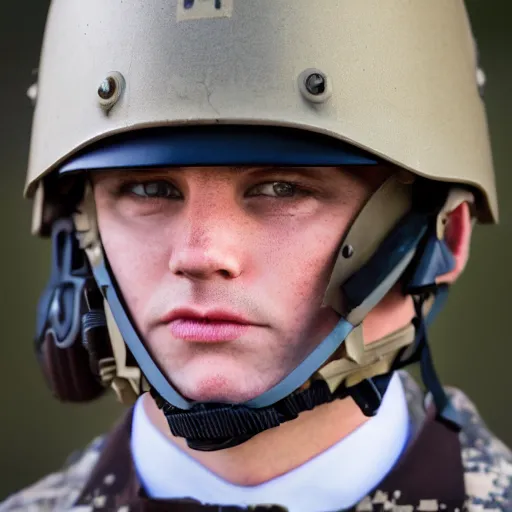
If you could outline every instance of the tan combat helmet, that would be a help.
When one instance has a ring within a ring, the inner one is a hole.
[[[123,145],[123,135],[135,137],[167,126],[180,133],[197,126],[210,130],[237,127],[289,130],[343,146],[369,163],[372,158],[398,169],[363,209],[344,239],[325,300],[341,314],[346,324],[339,326],[327,345],[315,353],[276,390],[244,405],[251,410],[269,410],[274,404],[312,389],[312,382],[327,382],[329,394],[339,389],[375,388],[373,377],[387,374],[419,347],[412,327],[365,348],[359,323],[414,261],[416,270],[429,266],[443,238],[442,218],[463,200],[474,201],[474,213],[482,223],[496,222],[498,208],[484,107],[481,96],[482,76],[466,10],[462,0],[430,2],[327,0],[147,0],[140,2],[87,0],[52,0],[36,88],[30,89],[36,103],[26,193],[34,199],[34,232],[47,236],[71,209],[61,208],[67,199],[55,192],[56,176],[65,172],[117,167],[112,158],[96,165],[112,144]],[[194,407],[172,389],[138,339],[108,273],[95,220],[94,204],[87,186],[80,196],[80,208],[67,231],[76,231],[95,278],[103,293],[112,352],[92,364],[103,382],[112,382],[119,395],[136,394],[142,390],[139,366],[166,410],[191,411]],[[435,185],[427,190],[448,190],[434,217],[434,246],[423,240],[432,230],[417,219],[402,221],[414,207],[413,181]],[[45,343],[57,332],[47,324],[55,281],[41,306],[40,338],[44,339],[43,360],[61,353]],[[407,254],[384,272],[375,262],[404,242],[404,221],[410,231],[417,221],[417,238],[408,238]],[[357,290],[369,267],[382,277],[364,297]],[[417,280],[409,290],[431,290],[435,279],[422,271],[424,286]],[[340,287],[343,295],[352,295],[352,306],[348,312],[340,300]],[[81,335],[102,327],[88,319]],[[420,317],[432,308],[428,299],[419,306]],[[70,337],[59,345],[61,352],[74,347]],[[93,151],[96,163],[81,158]],[[72,330],[78,336],[80,317]],[[138,166],[133,161],[120,166]]]

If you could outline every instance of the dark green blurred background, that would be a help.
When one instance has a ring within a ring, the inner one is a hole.
[[[49,244],[30,237],[30,204],[21,199],[28,151],[32,109],[25,93],[34,80],[32,71],[37,65],[48,0],[30,0],[11,2],[1,0],[0,4],[0,117],[0,150],[2,166],[0,173],[0,362],[0,387],[3,396],[0,429],[0,500],[11,492],[58,468],[70,452],[83,445],[110,425],[123,410],[111,396],[93,405],[82,406],[62,405],[52,399],[39,372],[32,350],[36,303],[49,271]],[[501,223],[499,227],[478,227],[475,234],[471,261],[466,273],[452,292],[447,308],[440,316],[431,334],[437,365],[445,383],[460,386],[472,397],[490,426],[503,440],[512,445],[512,396],[510,392],[510,376],[512,356],[510,294],[512,290],[512,182],[511,105],[512,79],[511,58],[512,38],[511,23],[512,3],[508,0],[469,0],[468,5],[487,77],[486,99],[500,195]],[[420,1],[453,1],[449,0],[415,0]]]

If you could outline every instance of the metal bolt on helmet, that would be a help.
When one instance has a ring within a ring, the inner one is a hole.
[[[125,80],[122,74],[118,72],[112,72],[102,81],[98,89],[99,103],[102,108],[107,111],[114,107],[121,97],[124,91],[125,85]]]

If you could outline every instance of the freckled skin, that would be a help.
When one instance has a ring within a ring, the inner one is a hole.
[[[322,307],[322,299],[343,234],[372,192],[386,176],[382,169],[366,168],[353,172],[332,168],[296,170],[205,168],[189,168],[136,174],[137,181],[152,182],[166,180],[180,196],[176,198],[151,198],[118,193],[119,187],[134,179],[134,173],[109,172],[93,175],[99,225],[105,251],[130,312],[149,349],[166,375],[183,395],[193,400],[241,402],[251,399],[266,391],[290,373],[334,327],[339,317],[330,308]],[[199,343],[175,339],[162,318],[174,308],[191,307],[201,311],[220,309],[236,312],[254,324],[238,340],[221,343]],[[291,197],[277,197],[265,194],[251,195],[253,188],[262,184],[288,181],[300,183],[309,192]]]

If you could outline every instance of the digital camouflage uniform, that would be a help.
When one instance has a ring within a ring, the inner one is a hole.
[[[79,512],[113,510],[125,512],[140,510],[164,510],[188,512],[225,510],[230,511],[243,510],[236,507],[201,506],[190,502],[169,502],[159,505],[136,502],[132,504],[113,504],[114,494],[120,494],[115,482],[127,479],[126,474],[100,472],[102,479],[95,481],[91,489],[89,479],[107,441],[107,436],[94,440],[83,453],[73,457],[62,471],[49,476],[34,485],[11,497],[0,506],[0,512],[31,511],[38,512],[58,510]],[[463,417],[464,425],[459,435],[462,470],[459,475],[447,475],[449,479],[463,477],[466,494],[459,510],[475,512],[507,511],[512,510],[512,452],[489,431],[472,402],[458,389],[449,389],[449,394],[455,406]],[[429,496],[409,503],[402,497],[408,492],[401,487],[383,490],[380,485],[353,509],[360,512],[393,511],[405,512],[422,511],[456,511],[458,507]],[[413,379],[406,372],[401,373],[412,421],[412,439],[426,420],[423,393]],[[415,471],[421,473],[420,482],[436,481],[447,476],[428,472],[424,473],[419,466]],[[409,488],[414,486],[414,482],[404,482]],[[80,502],[89,502],[81,505],[75,504],[80,496]],[[126,468],[120,467],[118,472],[125,473]],[[130,450],[127,442],[124,450]],[[90,488],[84,493],[86,487]]]

